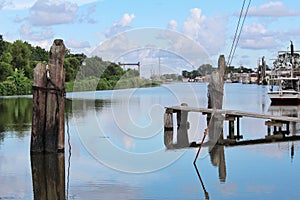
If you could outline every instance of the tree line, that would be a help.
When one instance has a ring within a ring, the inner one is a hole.
[[[217,67],[214,67],[210,64],[204,64],[200,66],[199,65],[198,69],[193,70],[191,71],[183,70],[182,73],[182,77],[192,79],[194,79],[199,76],[202,77],[202,76],[211,75],[213,71],[217,70]],[[237,68],[233,66],[227,66],[225,74],[232,73],[252,73],[254,72],[253,69],[242,67],[244,66],[239,66],[241,67]]]
[[[38,46],[33,46],[26,41],[18,40],[11,42],[5,41],[2,35],[0,35],[0,96],[9,95],[17,95],[30,94],[32,89],[33,77],[33,70],[38,63],[47,63],[49,58],[49,51],[46,50]],[[66,73],[65,79],[67,91],[72,91],[75,79],[78,78],[83,86],[83,89],[87,90],[87,86],[92,83],[96,84],[96,89],[100,90],[111,89],[115,89],[118,81],[122,78],[128,78],[126,83],[123,79],[124,87],[140,87],[149,84],[151,85],[155,83],[138,81],[139,73],[137,70],[131,69],[123,69],[115,63],[107,61],[103,61],[100,57],[94,57],[88,58],[84,53],[76,54],[72,54],[68,48],[65,53],[64,66]]]

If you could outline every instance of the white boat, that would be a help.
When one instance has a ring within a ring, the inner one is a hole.
[[[271,100],[272,105],[291,105],[300,104],[300,51],[294,51],[294,47],[292,41],[291,44],[290,51],[279,51],[277,59],[274,62],[274,67],[271,73],[270,83],[270,90],[267,92]]]

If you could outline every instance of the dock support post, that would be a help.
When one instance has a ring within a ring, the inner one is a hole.
[[[39,64],[35,67],[34,72],[33,95],[33,111],[32,122],[31,145],[31,152],[64,152],[64,107],[65,99],[64,101],[65,93],[65,71],[63,67],[65,50],[63,40],[55,39],[50,49],[49,62],[48,64]]]
[[[164,115],[164,143],[166,147],[170,149],[171,148],[173,147],[173,131],[174,133],[173,126],[173,110],[167,108]]]
[[[173,110],[171,109],[166,109],[164,116],[164,130],[173,130]]]
[[[292,122],[292,134],[293,136],[296,135],[296,122]]]
[[[188,111],[180,110],[176,110],[177,116],[177,142],[176,146],[181,148],[182,147],[186,147],[190,145],[188,136],[189,122],[187,121],[188,119]],[[181,106],[188,106],[188,104],[184,103],[182,103]]]
[[[237,119],[237,136],[236,137],[239,141],[239,139],[243,139],[243,137],[244,136],[240,135],[240,118],[242,118],[238,116],[236,117]]]
[[[176,111],[177,115],[177,129],[182,128],[187,128],[187,129],[189,128],[189,124],[187,120],[188,118],[188,111],[180,110],[181,111]],[[182,103],[181,106],[188,106],[188,104],[184,103]]]
[[[286,122],[286,134],[290,134],[290,126],[289,128],[290,122]]]
[[[233,116],[226,116],[226,118],[224,119],[228,120],[228,123],[229,127],[228,125],[229,132],[229,136],[226,138],[231,139],[235,139],[235,137],[234,133],[235,133],[234,129],[234,125],[235,117]]]

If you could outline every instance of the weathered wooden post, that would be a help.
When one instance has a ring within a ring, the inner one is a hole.
[[[166,109],[164,116],[164,143],[166,147],[166,148],[170,149],[173,148],[173,132],[174,134],[173,125],[173,110],[171,109]]]
[[[208,87],[208,108],[218,109],[222,109],[223,98],[224,82],[224,77],[226,69],[226,64],[224,55],[220,55],[219,59],[218,60],[218,70],[212,73],[210,81]],[[223,116],[220,114],[215,114],[213,117],[210,129],[209,130],[209,140],[214,144],[220,140],[223,140]],[[209,121],[211,117],[208,113],[207,118],[207,124],[209,124]]]
[[[63,40],[59,39],[55,39],[50,49],[49,64],[39,64],[35,67],[34,72],[33,95],[33,112],[32,123],[31,146],[31,152],[64,152],[64,118],[65,76],[65,72],[63,67],[65,50]]]
[[[177,113],[177,147],[181,148],[182,147],[187,147],[190,145],[188,136],[189,122],[187,121],[188,119],[188,111],[180,110],[179,110],[175,113]],[[188,104],[184,103],[182,103],[181,106],[188,106]]]
[[[218,70],[213,72],[208,86],[208,108],[222,109],[223,98],[224,82],[224,77],[226,69],[226,63],[224,55],[220,55],[220,56],[218,60]]]

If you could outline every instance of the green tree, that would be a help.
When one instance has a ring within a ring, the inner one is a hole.
[[[189,72],[187,70],[183,70],[182,72],[182,76],[185,78],[189,78]]]
[[[93,57],[85,59],[81,66],[80,74],[78,74],[81,79],[89,78],[90,77],[94,77],[99,78],[102,74],[104,72],[105,68],[108,64],[105,62],[100,58],[96,56]]]
[[[135,69],[130,69],[130,68],[126,70],[125,73],[125,78],[128,78],[139,77],[139,71]]]
[[[13,57],[13,59],[11,63],[13,67],[19,69],[23,69],[26,76],[26,77],[31,78],[32,78],[33,73],[31,67],[30,68],[31,51],[28,45],[28,43],[25,43],[20,40],[16,40],[12,45],[11,50],[11,54]]]
[[[213,68],[214,67],[210,64],[205,64],[201,65],[198,69],[199,73],[203,76],[212,74]]]
[[[30,56],[31,61],[37,61],[41,62],[48,61],[49,57],[49,52],[42,48],[38,46],[34,47],[33,47],[30,45],[27,46],[30,47],[31,53],[31,58]]]
[[[125,72],[124,71],[120,66],[114,63],[109,63],[109,64],[105,69],[101,77],[105,78],[109,80],[114,79],[112,80],[117,80],[121,78],[121,76],[123,76]]]
[[[4,36],[0,35],[0,57],[5,50],[6,48],[5,40],[4,42],[3,37]]]
[[[23,69],[19,70],[16,68],[12,75],[7,77],[6,82],[8,82],[12,84],[16,87],[16,94],[20,95],[23,94],[29,94],[27,93],[31,90],[31,86],[32,84],[25,75]]]
[[[7,77],[12,75],[13,71],[11,65],[5,62],[0,62],[0,82],[5,81]]]
[[[66,70],[66,76],[65,78],[67,82],[72,81],[74,81],[76,77],[76,75],[79,69],[81,64],[79,60],[78,59],[73,57],[69,57],[64,60],[64,67]]]
[[[0,61],[3,62],[8,63],[6,64],[11,64],[11,63],[13,59],[13,57],[9,51],[4,51],[0,57]]]

